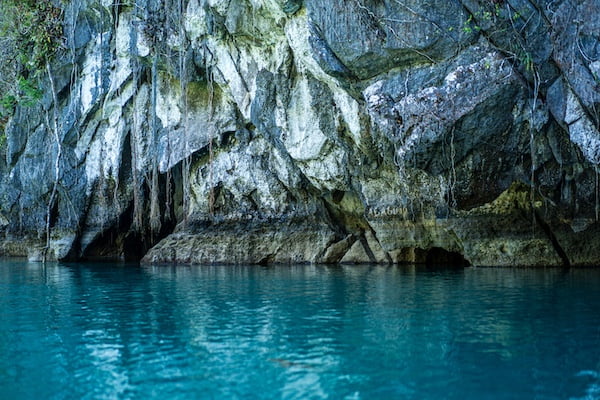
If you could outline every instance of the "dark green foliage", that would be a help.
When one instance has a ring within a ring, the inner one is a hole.
[[[25,78],[21,76],[18,80],[18,84],[20,97],[20,104],[27,106],[31,106],[37,103],[37,101],[41,99],[43,93],[32,81]]]
[[[28,107],[33,106],[41,99],[43,93],[41,89],[36,85],[35,81],[19,76],[17,80],[17,85],[9,92],[0,97],[0,130],[3,131],[9,116],[12,115],[17,105]]]
[[[55,7],[50,0],[0,0],[0,8],[4,11],[0,16],[0,36],[7,39],[14,47],[14,56],[13,60],[32,73],[42,69],[47,61],[51,59],[60,45],[62,36],[62,9]]]
[[[0,91],[3,95],[0,99],[0,131],[3,131],[8,118],[14,111],[16,106],[34,106],[42,96],[42,92],[38,86],[39,79],[45,69],[45,65],[54,57],[62,42],[63,27],[62,22],[62,10],[54,5],[50,0],[0,0],[0,58],[2,62],[0,66]]]
[[[10,94],[5,94],[0,100],[0,106],[2,109],[0,113],[12,113],[17,103],[17,99],[14,95]]]

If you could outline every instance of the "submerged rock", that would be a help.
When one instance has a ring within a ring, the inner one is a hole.
[[[0,253],[40,259],[134,259],[152,263],[359,263],[450,262],[463,265],[600,265],[599,197],[600,127],[600,41],[595,0],[547,4],[541,1],[427,0],[399,1],[234,0],[230,1],[138,0],[122,3],[90,0],[63,3],[65,46],[46,71],[38,71],[45,94],[38,105],[19,104],[5,125],[4,159],[0,162]]]

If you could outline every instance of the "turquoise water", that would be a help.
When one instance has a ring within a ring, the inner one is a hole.
[[[336,267],[314,266],[268,267],[144,267],[103,264],[43,265],[23,262],[0,262],[0,399],[237,399],[600,399],[600,270],[460,269],[429,269],[414,267]]]

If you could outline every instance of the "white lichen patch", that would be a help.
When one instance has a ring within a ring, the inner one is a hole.
[[[301,161],[305,161],[318,159],[328,139],[326,135],[321,131],[320,127],[319,114],[311,107],[312,97],[308,85],[307,79],[302,79],[296,86],[292,92],[291,99],[288,109],[289,130],[285,138],[284,143],[290,155],[295,159]]]
[[[186,33],[191,41],[195,41],[207,33],[208,29],[206,22],[206,13],[204,9],[200,4],[198,0],[190,0],[187,6],[186,10],[186,14],[184,20],[184,25]]]
[[[86,55],[84,60],[81,74],[79,96],[81,114],[85,117],[90,110],[91,110],[98,100],[102,91],[102,45],[103,39],[102,35],[97,35],[95,39],[91,41],[86,50]]]
[[[115,57],[114,61],[115,65],[110,76],[111,83],[108,96],[110,96],[121,88],[126,80],[130,77],[133,71],[131,65],[131,41],[130,43],[131,15],[128,13],[122,13],[119,17],[119,23],[118,23],[115,35]]]
[[[159,81],[156,102],[156,114],[162,124],[163,128],[170,129],[176,126],[181,122],[182,114],[179,106],[181,101],[181,95],[178,84],[174,84],[173,80],[167,76],[161,74]]]

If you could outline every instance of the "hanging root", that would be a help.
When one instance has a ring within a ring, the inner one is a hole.
[[[213,144],[213,139],[214,129],[212,125],[214,110],[214,89],[212,71],[210,72],[207,61],[205,72],[208,85],[209,96],[208,100],[209,114],[208,134],[209,158],[209,197],[208,201],[209,207],[209,214],[212,218],[214,215],[214,209],[215,199],[213,175],[213,161],[214,157]],[[206,46],[203,47],[206,53]]]
[[[183,112],[183,123],[184,155],[182,165],[182,218],[184,230],[187,224],[190,198],[189,178],[190,174],[189,140],[188,135],[188,106],[187,83],[187,73],[185,59],[185,46],[182,45],[182,49],[180,49],[179,56],[180,82],[181,100]],[[179,0],[178,5],[180,18],[183,18],[183,0]],[[185,38],[184,24],[180,22],[180,37]]]
[[[57,148],[57,154],[54,166],[54,180],[50,197],[47,205],[45,231],[46,241],[42,257],[42,261],[46,263],[47,253],[50,247],[50,235],[52,211],[54,204],[57,199],[57,193],[60,174],[60,161],[62,153],[62,147],[60,141],[58,121],[58,114],[57,110],[58,106],[58,102],[54,79],[50,65],[47,61],[46,65],[46,69],[50,83],[53,100],[54,103],[52,125],[50,123],[48,112],[46,112],[46,121],[47,129],[52,131]]]
[[[158,79],[157,72],[158,54],[155,52],[152,65],[152,102],[151,111],[152,113],[150,121],[151,125],[152,149],[152,166],[150,192],[150,216],[149,218],[151,233],[153,237],[157,235],[161,228],[161,219],[159,205],[158,163],[157,157],[158,149],[157,141],[158,137],[157,117],[156,113],[157,107],[157,89]]]

